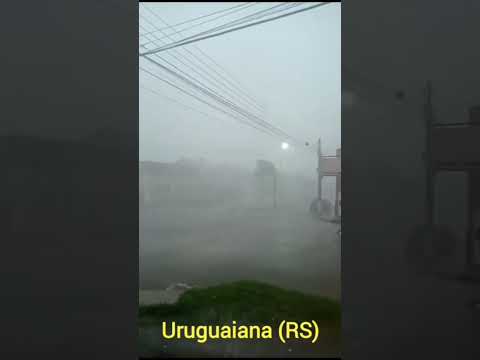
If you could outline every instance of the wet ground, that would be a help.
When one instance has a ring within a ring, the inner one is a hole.
[[[149,289],[161,289],[178,282],[196,286],[216,285],[220,283],[244,279],[263,281],[270,284],[335,298],[340,298],[340,244],[336,233],[338,225],[322,222],[311,217],[307,210],[226,208],[213,210],[195,209],[167,209],[151,208],[142,210],[140,220],[140,288],[144,290]]]

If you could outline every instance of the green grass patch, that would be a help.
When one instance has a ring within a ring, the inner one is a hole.
[[[160,305],[140,306],[139,311],[139,326],[152,326],[159,325],[164,321],[175,321],[182,324],[200,324],[204,325],[227,324],[234,320],[239,324],[275,325],[284,320],[296,321],[315,320],[321,325],[333,329],[340,329],[341,313],[340,304],[336,301],[327,298],[304,294],[300,292],[285,289],[253,281],[239,281],[237,282],[199,289],[192,289],[184,293],[176,304],[170,305],[164,304]]]

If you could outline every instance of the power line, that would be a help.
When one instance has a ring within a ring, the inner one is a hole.
[[[193,36],[185,38],[188,39],[202,35],[210,34],[210,33],[224,29],[235,25],[239,25],[247,22],[283,11],[287,10],[294,7],[299,5],[295,3],[284,3],[265,9],[258,11],[240,18],[215,27],[209,30],[203,31]],[[194,27],[183,29],[176,32],[177,33],[186,31]],[[282,9],[276,9],[280,7],[285,7]],[[151,42],[145,42],[144,45],[145,45]],[[168,37],[167,35],[163,38]],[[180,41],[184,41],[184,39]]]
[[[243,90],[238,80],[227,70],[211,57],[208,55],[198,47],[194,46],[197,51],[202,55],[223,71],[228,76],[233,80],[233,82],[229,79],[220,73],[214,68],[197,57],[187,49],[184,49],[195,57],[200,62],[210,70],[214,72],[214,73],[240,93],[235,92],[236,95],[244,98],[248,102],[262,112],[265,110],[264,105],[259,104],[247,91]],[[259,17],[263,17],[268,15],[272,15],[272,10],[281,6],[285,6],[285,4],[280,4],[264,10],[254,13],[242,18],[215,28],[217,31],[225,26],[240,22],[241,23],[255,19]],[[280,9],[283,11],[299,5],[295,3],[289,4],[287,2],[287,8]],[[169,24],[151,10],[151,12],[161,21],[167,25]],[[179,34],[187,29],[180,30],[176,30],[171,26],[175,34]],[[167,35],[161,39],[168,37],[173,41],[172,37]],[[153,40],[142,44],[145,45],[154,41]],[[273,13],[279,12],[281,10],[278,10]],[[201,33],[208,33],[209,31]]]
[[[193,111],[201,114],[208,118],[214,119],[218,121],[222,121],[223,122],[224,121],[217,117],[200,110],[185,104],[173,98],[167,96],[158,92],[158,91],[151,89],[141,84],[140,83],[140,87],[158,96],[166,99],[170,101],[178,104],[183,107]],[[259,130],[261,129],[257,129],[255,126],[255,129]]]
[[[245,111],[242,113],[235,104],[228,100],[223,97],[214,90],[203,84],[202,83],[173,64],[162,58],[158,56],[160,60],[165,62],[174,68],[179,71],[192,81],[200,85],[193,84],[195,89],[200,90],[204,93],[205,89],[211,92],[207,95],[220,102],[224,105],[246,117],[249,115],[245,115]],[[192,82],[187,83],[192,86]],[[151,61],[153,61],[149,58],[145,58]],[[160,65],[156,61],[155,64]],[[167,69],[169,68],[164,68]],[[184,80],[186,79],[181,79]]]
[[[203,79],[204,79],[215,86],[217,84],[199,72],[195,68],[188,65],[182,60],[177,56],[173,54],[168,54],[171,56],[177,60],[177,61],[185,66],[197,74]],[[187,74],[176,66],[164,59],[158,54],[154,54],[154,56],[167,63],[171,66],[175,68],[180,71],[187,76],[203,86],[208,88],[206,85],[202,84],[199,80],[188,74]],[[189,59],[186,59],[189,63],[194,65],[195,66]],[[207,71],[207,75],[212,76],[208,73]]]
[[[274,15],[274,14],[285,11],[298,6],[302,3],[296,4],[298,3],[281,3],[283,4],[276,5],[271,7],[251,14],[238,19],[213,28],[209,30],[206,30],[195,35],[193,35],[187,38],[182,40],[183,41],[201,36],[201,35],[205,35],[234,26],[235,25],[239,25],[268,16]]]
[[[211,57],[204,52],[198,47],[194,46],[201,54],[209,60],[215,65],[222,70],[228,76],[234,81],[232,81],[216,71],[215,69],[204,63],[208,67],[214,72],[221,78],[228,83],[246,97],[253,105],[257,107],[262,111],[264,110],[264,106],[258,103],[247,91],[243,90],[241,85],[239,81],[227,70],[217,62]],[[175,31],[175,34],[179,34],[185,30],[175,30],[173,25],[168,27]],[[169,24],[160,18],[161,21],[168,25]],[[201,61],[200,59],[197,60]]]
[[[263,112],[264,110],[264,106],[258,104],[258,102],[238,85],[232,82],[219,73],[214,69],[200,59],[196,57],[196,59],[206,66],[212,71],[229,84],[233,86],[237,90],[244,96],[247,98],[246,100]],[[280,4],[264,10],[254,13],[235,21],[228,23],[214,29],[220,29],[227,25],[232,24],[244,19],[247,20],[251,20],[252,16],[267,12],[278,7],[286,5],[284,4]],[[202,55],[209,59],[214,64],[219,67],[236,82],[239,83],[228,71],[209,56],[202,51],[197,47],[196,47],[198,51],[202,53]],[[167,23],[151,10],[147,8],[152,14],[158,18],[164,23],[168,25]],[[172,37],[168,35],[164,37],[169,37],[173,41]],[[185,50],[194,56],[191,52],[187,49]],[[202,34],[211,32],[209,31],[202,32]],[[184,30],[176,31],[174,32],[179,33]],[[240,95],[237,92],[236,95]],[[158,40],[163,39],[162,37]],[[288,6],[291,7],[291,5]]]
[[[230,102],[218,94],[212,93],[211,90],[209,95],[208,90],[206,90],[193,83],[184,77],[180,75],[174,71],[160,64],[149,58],[145,58],[147,59],[183,81],[193,86],[203,93],[215,99],[225,105],[230,107],[235,111],[241,114],[252,121],[277,133],[282,136],[292,139],[294,138],[266,121],[261,119],[254,115],[249,113],[236,105]]]
[[[247,3],[247,6],[243,6],[242,8],[234,10],[222,15],[206,21],[199,23],[183,29],[179,31],[186,31],[197,27],[216,20],[223,17],[230,15],[237,12],[242,11],[257,4],[258,3]],[[178,24],[177,24],[163,28],[160,28],[156,30],[145,33],[144,32],[141,36],[151,35],[151,34],[163,31],[163,30],[167,30],[172,27],[180,26],[182,23]],[[150,41],[146,41],[148,42],[143,43],[143,45],[146,45],[152,42]]]
[[[231,7],[220,10],[201,16],[173,25],[174,27],[189,23],[203,18],[212,16],[216,14],[230,11],[234,9],[246,7],[249,7],[257,3],[250,3],[246,2],[248,3],[244,3]],[[168,28],[163,28],[161,29],[160,29],[145,33],[140,36],[143,36],[148,35],[162,30],[166,30]]]
[[[284,140],[291,139],[297,142],[297,140],[293,137],[269,123],[246,111],[230,101],[204,85],[196,79],[186,74],[180,69],[162,58],[159,59],[166,62],[190,78],[191,78],[195,81],[193,82],[172,70],[147,57],[145,58],[188,84],[203,93],[212,98],[223,105],[245,117],[260,127],[253,125],[249,122],[244,121],[217,107],[214,108],[242,122],[251,126],[260,131],[268,133],[270,135],[278,136]],[[186,92],[189,95],[204,103],[207,103],[196,96]],[[170,82],[167,82],[178,89],[184,90],[175,85]],[[167,23],[158,16],[156,17],[169,26]],[[147,8],[154,16],[157,15]],[[290,15],[296,12],[285,14]],[[158,57],[158,53],[153,55]],[[313,7],[319,6],[324,4],[320,4]],[[159,79],[165,82],[166,82],[164,79]],[[200,86],[194,83],[200,83]],[[207,87],[207,90],[201,86]],[[209,107],[213,105],[208,103]],[[264,11],[272,11],[268,9]],[[307,9],[303,9],[300,11],[304,11]],[[151,22],[152,26],[156,27]],[[178,34],[180,31],[176,31]],[[144,71],[146,69],[140,69]]]
[[[261,10],[232,21],[219,25],[208,30],[201,31],[201,32],[191,36],[189,36],[179,41],[183,41],[188,40],[217,31],[225,29],[235,25],[238,25],[249,21],[257,19],[259,17],[267,16],[269,12],[273,11],[278,12],[279,10],[278,8],[284,7],[287,5],[288,10],[292,5],[288,3],[283,3],[271,7],[266,9]],[[284,10],[286,9],[281,9]]]
[[[175,99],[165,95],[144,85],[140,84],[140,88],[141,88],[168,100],[172,102],[176,103],[186,108],[202,114],[208,117],[214,118],[216,118],[212,116],[195,108],[185,104]]]
[[[252,119],[252,115],[238,107],[230,101],[224,98],[216,92],[193,77],[187,74],[177,67],[166,60],[157,55],[160,59],[176,69],[192,80],[191,80],[189,81],[177,74],[176,73],[177,77],[181,77],[182,80],[186,82],[191,86],[193,86],[197,91],[199,90],[203,93],[205,93],[205,88],[208,90],[207,95],[223,105],[245,117],[254,122],[258,124],[259,123]],[[175,73],[169,69],[159,64],[151,59],[147,57],[145,58],[154,63],[158,66],[160,66],[171,73]],[[200,86],[191,81],[196,82],[200,84]],[[258,125],[265,127],[264,125],[260,124]]]
[[[178,57],[174,56],[179,62],[188,67],[196,73],[198,74],[204,79],[215,86],[220,86],[228,92],[233,95],[241,98],[241,96],[233,90],[226,85],[226,84],[219,81],[214,77],[207,71],[200,67],[199,68],[210,78],[207,78],[201,74],[194,68],[187,65],[181,60]],[[194,58],[201,63],[206,64],[188,49],[183,49],[188,53]],[[188,62],[194,66],[197,66],[189,59],[185,57]],[[157,27],[147,19],[144,19],[148,22],[154,27]],[[159,16],[152,12],[152,14],[158,18],[163,21]],[[150,9],[146,8],[148,11],[152,11]],[[151,35],[155,37],[157,35]],[[154,54],[157,56],[159,54]],[[181,54],[178,55],[182,56]],[[177,51],[179,50],[174,50]],[[214,79],[212,80],[209,79]]]
[[[210,77],[225,88],[232,94],[241,98],[249,104],[255,106],[259,110],[263,112],[262,106],[258,104],[258,102],[249,95],[242,90],[237,86],[220,74],[213,68],[202,60],[188,49],[185,48],[184,50],[199,62],[207,68],[212,71],[225,82],[235,88],[230,87],[219,81],[209,73],[205,71]],[[148,10],[157,18],[164,23],[168,25],[168,23],[150,9],[146,8]],[[216,64],[213,59],[206,54],[197,47],[196,47],[199,52],[206,57]],[[170,36],[168,36],[173,42],[175,40]],[[152,24],[152,26],[156,26]]]
[[[234,82],[232,82],[228,79],[219,74],[217,74],[227,82],[233,86],[240,92],[246,96],[248,98],[262,110],[260,111],[264,111],[265,107],[264,105],[257,103],[257,102],[254,98],[241,88],[240,83],[226,68],[221,65],[211,57],[209,56],[205,53],[199,48],[195,46],[199,51],[214,64],[219,68],[225,72]],[[236,82],[237,84],[233,83]]]
[[[213,94],[207,90],[196,84],[190,80],[172,70],[157,62],[149,57],[144,57],[149,61],[158,66],[169,73],[187,83],[206,95],[211,97],[215,100],[239,113],[250,120],[263,127],[268,128],[268,130],[275,132],[280,136],[297,141],[293,136],[291,136],[267,122],[261,119],[254,115],[250,114],[217,94]]]
[[[193,97],[198,100],[229,116],[230,116],[244,124],[267,135],[273,138],[279,138],[277,135],[266,131],[262,128],[257,128],[257,127],[238,118],[206,102],[192,94],[191,94],[170,82],[166,80],[161,78],[145,69],[140,66],[140,70],[141,70],[147,73],[153,77],[166,83],[188,95]],[[140,84],[140,88],[141,88],[154,94],[177,104],[183,107],[203,115],[208,118],[223,122],[223,120],[217,117],[200,110],[191,106],[185,104],[178,100],[165,95],[144,85]],[[330,157],[336,157],[335,155]],[[285,140],[281,138],[280,139]]]
[[[222,109],[212,104],[185,90],[171,82],[167,80],[162,78],[146,69],[140,66],[139,69],[144,72],[161,81],[196,99],[201,102],[239,121],[243,124],[249,126],[270,136],[276,136],[276,135],[268,131],[263,128],[259,128],[252,124],[234,115],[229,113]]]
[[[322,3],[305,8],[297,10],[292,12],[256,22],[238,27],[218,33],[197,38],[185,42],[186,39],[170,45],[156,49],[151,50],[138,55],[144,56],[167,50],[180,46],[186,45],[191,43],[196,42],[210,38],[215,37],[246,28],[275,20],[302,12],[310,10],[320,6],[331,4],[332,3]]]
[[[223,80],[240,92],[248,102],[252,105],[256,107],[263,112],[264,110],[264,106],[258,104],[258,102],[238,85],[228,79],[211,66],[203,61],[192,53],[187,49],[186,50],[200,62],[207,67],[217,75]],[[285,4],[280,4],[264,10],[255,13],[234,21],[215,28],[215,30],[218,30],[235,23],[247,21],[257,18],[263,13],[270,12],[270,14],[263,14],[261,17],[274,14],[271,11],[276,8],[285,6]],[[196,48],[197,50],[214,64],[222,70],[236,82],[239,83],[239,81],[217,62],[197,47]],[[168,24],[156,14],[154,12],[147,8],[153,15],[160,19],[163,23]],[[294,3],[292,4],[287,4],[288,9],[299,5]],[[235,95],[240,96],[241,95],[234,91]],[[206,31],[200,34],[212,32],[211,31]],[[179,34],[182,30],[174,32]],[[168,37],[173,40],[170,35],[164,37]],[[285,7],[282,11],[286,10]],[[228,90],[233,91],[231,88]]]

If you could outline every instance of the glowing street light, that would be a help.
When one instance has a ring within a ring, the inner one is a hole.
[[[282,142],[281,146],[282,150],[288,150],[289,148],[289,144],[286,142]]]

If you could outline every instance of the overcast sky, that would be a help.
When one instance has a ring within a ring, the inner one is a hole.
[[[234,32],[161,53],[162,57],[191,75],[201,79],[198,75],[177,61],[172,55],[182,59],[189,55],[186,49],[198,55],[199,48],[228,70],[257,101],[265,105],[264,119],[292,136],[308,142],[314,147],[318,136],[322,138],[325,153],[332,154],[341,144],[341,6],[337,2],[288,17]],[[140,71],[139,80],[140,160],[174,161],[181,157],[204,158],[214,163],[227,162],[253,168],[256,159],[272,159],[282,169],[315,176],[316,154],[297,147],[284,152],[280,149],[281,139],[270,137],[256,130],[246,126]],[[148,7],[171,25],[240,4],[236,3],[146,3],[140,6],[140,33],[154,30],[149,21],[161,28],[167,26],[145,9]],[[176,40],[275,5],[280,3],[261,3],[184,33],[171,35]],[[141,66],[187,89],[192,90],[160,69],[141,59]],[[208,114],[210,118],[172,101],[171,98]],[[159,92],[161,96],[153,93],[143,87]],[[184,29],[192,24],[178,26]],[[141,42],[152,38],[142,37]],[[204,62],[209,60],[199,55]],[[204,98],[213,104],[212,99]],[[242,104],[237,97],[236,103]]]

